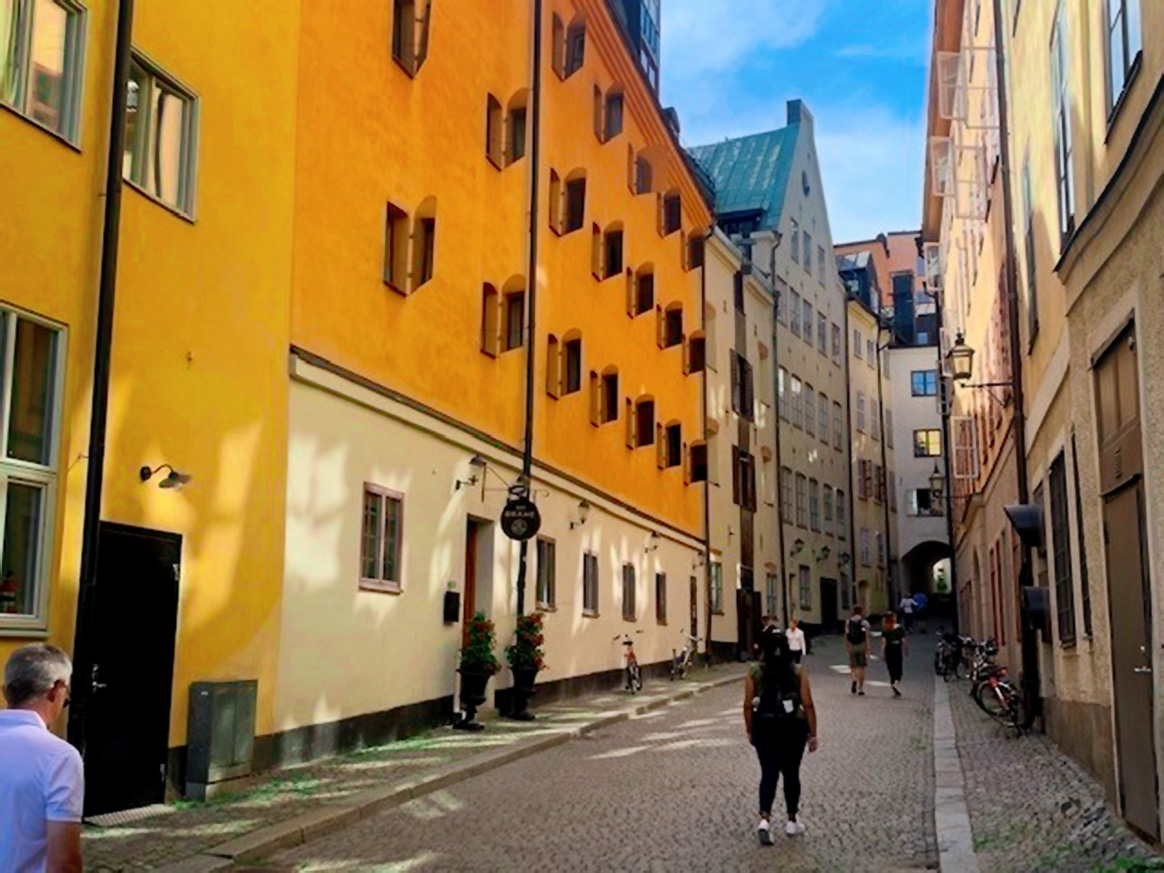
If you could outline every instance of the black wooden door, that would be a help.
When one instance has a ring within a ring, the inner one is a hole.
[[[83,724],[86,789],[85,814],[91,816],[159,803],[164,799],[171,705],[181,552],[180,536],[101,522],[97,584],[91,616],[79,630],[92,657],[91,691],[86,702]]]

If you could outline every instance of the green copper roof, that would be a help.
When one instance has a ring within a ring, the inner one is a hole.
[[[719,143],[691,148],[689,153],[714,179],[716,190],[716,211],[721,216],[741,211],[762,210],[764,214],[760,222],[761,229],[775,229],[779,223],[792,165],[799,124],[791,124],[781,129],[724,141]]]

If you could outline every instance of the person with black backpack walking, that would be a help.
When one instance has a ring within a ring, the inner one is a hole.
[[[853,612],[846,622],[845,629],[845,640],[849,661],[851,680],[851,694],[864,696],[864,685],[870,650],[871,627],[863,615],[863,609],[859,604],[853,606]]]
[[[794,662],[786,636],[777,627],[767,627],[761,635],[762,660],[751,667],[745,679],[744,720],[749,742],[755,747],[761,768],[761,779],[759,788],[760,820],[757,831],[761,845],[772,845],[770,818],[779,777],[783,774],[787,821],[784,834],[791,837],[803,834],[806,826],[798,818],[801,788],[799,771],[805,748],[811,753],[817,750],[817,721],[808,676]]]

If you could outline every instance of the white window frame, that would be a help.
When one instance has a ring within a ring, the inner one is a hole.
[[[364,482],[361,492],[359,533],[360,539],[359,562],[359,589],[394,594],[401,594],[403,590],[404,558],[405,494],[368,482]],[[365,500],[368,494],[373,494],[382,499],[380,521],[381,528],[377,553],[377,577],[364,577],[364,527],[363,516]],[[383,556],[387,537],[383,528],[386,523],[387,515],[382,509],[388,500],[397,500],[400,506],[397,522],[396,568],[398,579],[390,580],[383,578]]]
[[[556,541],[550,538],[538,536],[535,540],[535,546],[537,561],[535,580],[535,596],[537,608],[545,610],[552,610],[556,608]],[[549,562],[544,562],[545,552],[549,554]],[[548,593],[548,597],[542,597],[543,593]],[[543,583],[547,584],[543,592]]]
[[[183,124],[181,165],[179,169],[179,202],[174,204],[150,192],[142,182],[133,178],[130,172],[123,171],[123,182],[150,200],[182,217],[192,221],[196,219],[196,203],[200,110],[200,99],[195,92],[140,50],[135,47],[132,51],[132,64],[142,69],[150,83],[150,94],[138,96],[138,106],[152,107],[152,93],[159,83],[167,90],[186,101],[187,107]],[[147,111],[138,126],[144,137],[149,135],[149,116]],[[129,151],[130,145],[127,141],[126,146]]]
[[[70,27],[66,32],[65,69],[62,81],[62,122],[59,131],[34,118],[29,112],[27,102],[31,87],[31,48],[34,20],[35,0],[11,0],[17,34],[16,59],[16,88],[13,102],[0,101],[0,106],[4,106],[52,135],[62,139],[76,147],[80,147],[80,121],[86,57],[88,9],[76,0],[51,0],[75,18],[75,25]]]
[[[63,408],[62,398],[65,386],[65,358],[68,341],[67,330],[63,325],[25,311],[0,305],[0,319],[3,323],[3,344],[1,348],[5,378],[0,383],[4,404],[0,412],[0,560],[2,560],[3,536],[6,520],[8,485],[14,482],[40,488],[43,496],[37,541],[38,545],[32,581],[34,609],[32,613],[0,614],[0,632],[5,636],[43,636],[47,629],[51,561],[55,551],[55,526]],[[18,319],[31,321],[56,332],[56,340],[52,365],[52,408],[47,412],[50,419],[48,465],[8,457],[8,447],[13,380],[9,376],[14,372],[16,323]]]

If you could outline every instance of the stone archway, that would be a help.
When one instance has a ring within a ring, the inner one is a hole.
[[[947,543],[934,540],[928,540],[917,544],[901,557],[900,566],[902,591],[912,594],[923,593],[929,602],[928,611],[932,614],[952,613],[955,608],[951,575],[952,550]]]

